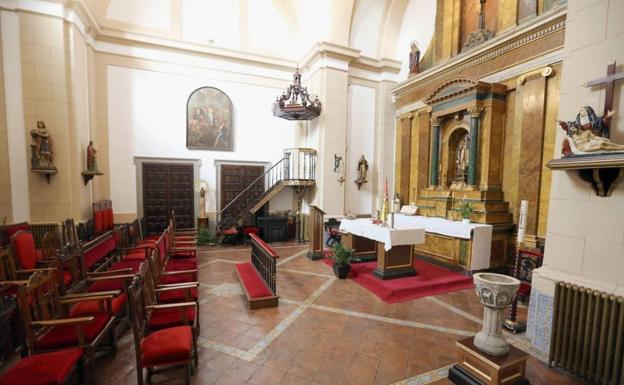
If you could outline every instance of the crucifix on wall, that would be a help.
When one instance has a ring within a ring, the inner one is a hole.
[[[616,61],[611,61],[607,67],[607,76],[605,77],[593,80],[585,84],[585,87],[605,86],[605,98],[604,111],[603,116],[607,116],[611,110],[613,112],[613,98],[614,94],[615,82],[618,80],[624,79],[624,72],[616,73]],[[610,134],[608,129],[607,132],[602,136],[609,138]]]

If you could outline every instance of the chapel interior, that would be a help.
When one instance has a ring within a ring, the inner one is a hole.
[[[274,385],[624,385],[624,29],[624,0],[0,0],[0,385],[131,384]]]

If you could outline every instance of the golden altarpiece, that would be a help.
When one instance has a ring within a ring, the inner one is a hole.
[[[434,37],[421,62],[420,73],[414,74],[393,89],[396,112],[395,190],[404,202],[413,202],[419,206],[419,215],[457,220],[461,218],[457,209],[464,200],[471,202],[474,210],[470,216],[471,222],[493,225],[490,268],[500,268],[513,262],[516,227],[521,199],[529,202],[525,246],[540,247],[545,237],[550,190],[551,174],[545,163],[553,157],[558,110],[561,58],[566,19],[565,4],[550,4],[548,9],[536,6],[536,12],[525,18],[519,9],[506,8],[503,15],[487,8],[497,3],[487,1],[480,15],[486,19],[485,25],[492,33],[490,37],[474,46],[467,45],[468,37],[464,36],[478,15],[476,9],[469,12],[454,2],[447,0],[448,6],[438,9]],[[427,232],[424,244],[415,246],[416,253],[468,270],[470,263],[471,241]],[[461,15],[457,23],[445,23],[445,12]]]

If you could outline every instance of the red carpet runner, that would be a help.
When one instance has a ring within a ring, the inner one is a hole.
[[[473,288],[472,277],[459,274],[423,261],[415,259],[414,266],[418,274],[417,276],[400,278],[387,280],[382,280],[372,275],[373,270],[377,267],[377,262],[358,263],[352,264],[351,271],[348,278],[353,280],[357,283],[370,291],[387,303],[396,303],[423,297],[466,289]],[[322,260],[331,267],[332,260],[327,258]]]

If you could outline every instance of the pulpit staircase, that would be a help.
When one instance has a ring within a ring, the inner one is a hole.
[[[307,148],[284,149],[284,157],[258,177],[247,186],[218,212],[216,218],[220,228],[229,227],[245,223],[250,216],[254,214],[286,187],[291,187],[299,194],[298,213],[301,208],[301,194],[309,187],[315,185],[316,163],[316,150]],[[237,206],[243,209],[231,210]],[[261,195],[256,192],[262,190]]]

